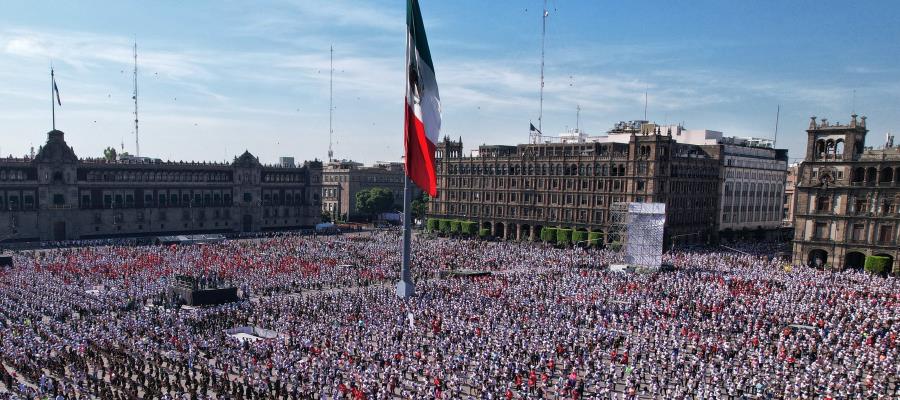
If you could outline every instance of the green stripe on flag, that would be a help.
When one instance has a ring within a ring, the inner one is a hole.
[[[407,0],[407,20],[408,30],[414,42],[419,55],[432,71],[434,71],[433,65],[425,31],[418,2],[418,0]]]

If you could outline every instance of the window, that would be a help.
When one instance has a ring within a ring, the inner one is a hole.
[[[830,211],[831,207],[831,197],[828,195],[819,195],[816,199],[816,211],[821,212],[826,212]]]
[[[865,224],[854,224],[852,228],[852,233],[851,240],[861,242],[865,240]]]
[[[878,242],[884,244],[890,243],[894,240],[892,240],[893,225],[881,225],[879,231]]]
[[[829,237],[828,224],[824,222],[815,223],[814,239],[825,239]]]
[[[53,197],[53,205],[56,206],[61,206],[65,205],[65,199],[64,195],[60,194],[54,194]]]

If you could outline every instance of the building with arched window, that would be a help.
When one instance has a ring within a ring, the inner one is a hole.
[[[795,232],[793,249],[794,261],[838,269],[851,268],[863,268],[866,256],[886,256],[891,260],[893,272],[900,272],[900,191],[900,149],[889,142],[881,149],[866,148],[866,117],[859,118],[854,114],[848,124],[830,123],[825,119],[818,121],[812,116],[807,132],[808,140],[805,160],[799,166],[794,194],[794,226]]]

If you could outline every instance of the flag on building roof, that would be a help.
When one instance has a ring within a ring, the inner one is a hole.
[[[404,138],[406,174],[416,185],[431,196],[436,196],[435,146],[439,138],[441,119],[441,106],[434,68],[423,24],[418,0],[407,0],[407,23],[408,27],[407,50],[407,83]]]
[[[53,90],[58,104],[61,106],[61,99],[60,99],[58,87],[55,80],[55,76],[52,76]]]

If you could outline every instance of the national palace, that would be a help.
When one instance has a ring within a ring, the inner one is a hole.
[[[63,132],[55,130],[48,133],[48,139],[34,157],[0,159],[0,242],[67,240],[100,238],[166,235],[186,233],[231,233],[295,229],[314,226],[321,218],[321,197],[322,163],[317,161],[307,162],[299,167],[264,166],[247,151],[231,163],[175,162],[144,159],[132,160],[80,159],[66,143]]]

